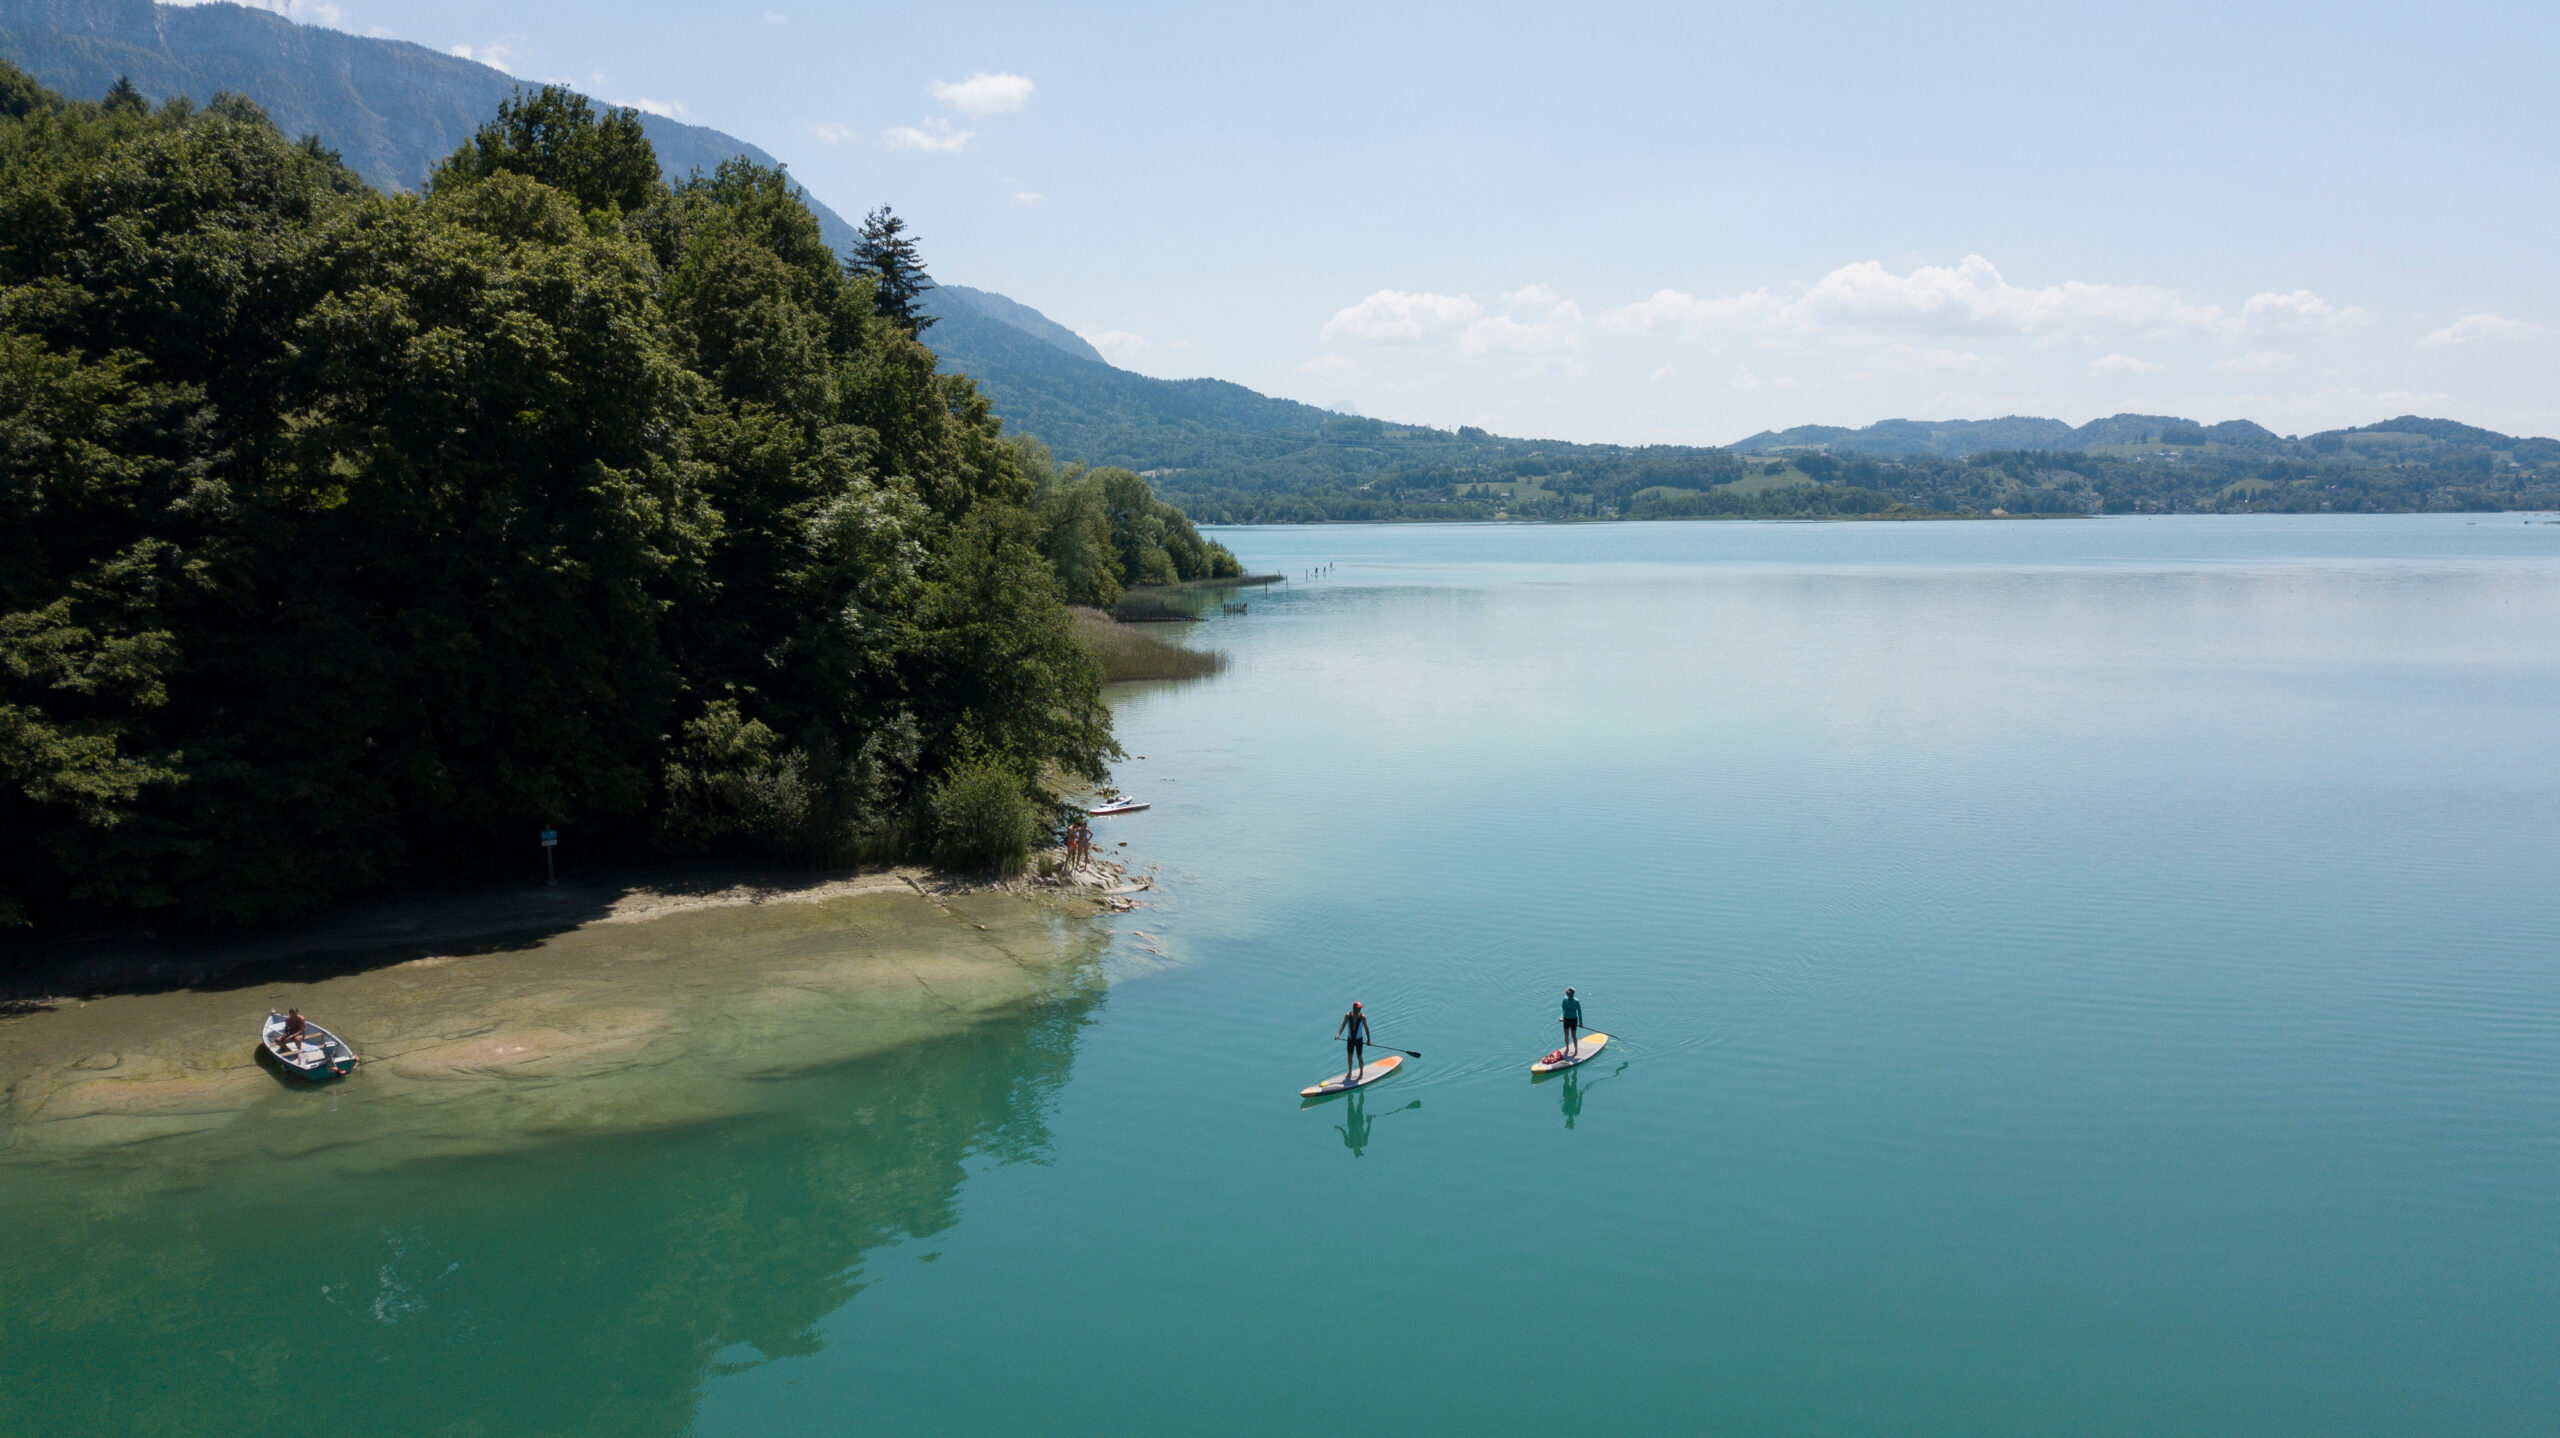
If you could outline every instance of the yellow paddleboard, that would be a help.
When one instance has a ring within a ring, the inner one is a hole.
[[[1403,1061],[1402,1055],[1390,1054],[1381,1058],[1368,1060],[1360,1071],[1339,1074],[1300,1091],[1302,1098],[1312,1098],[1345,1092],[1371,1084],[1398,1071]]]
[[[1581,1035],[1572,1052],[1560,1054],[1552,1058],[1543,1058],[1530,1066],[1532,1074],[1543,1074],[1562,1070],[1588,1061],[1599,1054],[1608,1043],[1610,1036],[1605,1033],[1587,1032]]]

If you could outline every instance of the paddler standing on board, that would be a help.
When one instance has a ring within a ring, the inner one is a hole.
[[[1369,1037],[1369,1025],[1361,1004],[1355,1000],[1338,1026],[1336,1038],[1346,1041],[1348,1071],[1345,1084],[1354,1087],[1363,1080],[1365,1065],[1363,1052]]]
[[[1578,1036],[1582,1023],[1582,1008],[1572,987],[1568,987],[1565,991],[1561,1009],[1561,1025],[1567,1041],[1561,1053],[1568,1058],[1578,1056]]]

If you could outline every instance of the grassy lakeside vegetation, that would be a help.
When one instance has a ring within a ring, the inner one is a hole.
[[[375,193],[316,141],[290,142],[239,96],[153,105],[121,83],[100,103],[70,103],[0,63],[0,608],[0,925],[141,917],[192,922],[276,918],[388,883],[522,872],[544,827],[586,860],[731,853],[821,864],[928,852],[1008,856],[1043,775],[1100,776],[1118,746],[1068,606],[1137,582],[1236,572],[1235,561],[1132,475],[1052,465],[882,308],[873,275],[839,264],[785,176],[742,160],[669,186],[632,111],[599,113],[564,89],[521,94],[439,166],[424,194]]]
[[[1097,609],[1081,606],[1074,610],[1076,636],[1100,667],[1105,683],[1186,679],[1210,676],[1226,667],[1226,655],[1174,644]]]

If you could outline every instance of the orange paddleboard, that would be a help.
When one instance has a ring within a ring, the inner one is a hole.
[[[1533,1074],[1541,1074],[1563,1070],[1588,1061],[1599,1054],[1609,1041],[1607,1033],[1587,1032],[1582,1035],[1571,1053],[1557,1052],[1554,1056],[1534,1062],[1530,1067]]]
[[[1372,1084],[1400,1070],[1403,1059],[1401,1055],[1389,1054],[1384,1057],[1367,1061],[1360,1071],[1339,1074],[1300,1091],[1302,1098],[1311,1098],[1349,1091]]]

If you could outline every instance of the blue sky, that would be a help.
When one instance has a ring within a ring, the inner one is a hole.
[[[2413,411],[2560,435],[2560,284],[2552,268],[2560,206],[2560,5],[2185,5],[1124,5],[708,6],[648,0],[275,0],[305,20],[407,39],[731,131],[782,157],[809,190],[849,216],[885,201],[912,220],[938,277],[1006,292],[1085,334],[1128,368],[1166,376],[1208,375],[1381,417],[1580,440],[1724,442],[1768,426],[2035,413],[2077,421],[2130,408],[2302,432]]]

